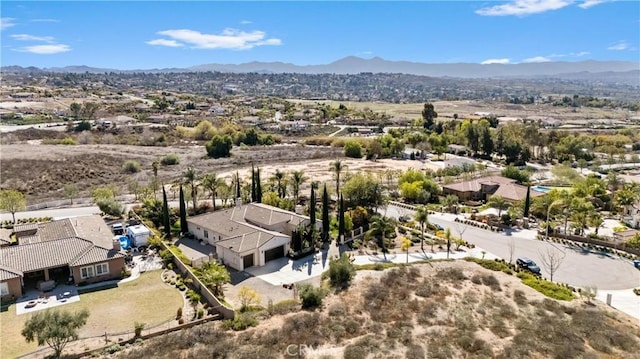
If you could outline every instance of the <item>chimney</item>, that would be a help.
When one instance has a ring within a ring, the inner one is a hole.
[[[121,245],[119,239],[119,237],[114,237],[112,242],[113,244],[113,250],[118,251],[122,250],[121,249]]]
[[[236,199],[236,208],[241,208],[242,204],[242,199],[243,198],[239,197],[237,198]]]

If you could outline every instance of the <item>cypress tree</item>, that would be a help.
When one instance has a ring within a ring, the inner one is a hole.
[[[527,191],[524,205],[523,216],[524,218],[528,218],[529,217],[530,205],[530,186],[527,186]]]
[[[316,244],[312,242],[314,242],[316,230],[316,204],[315,191],[312,185],[311,189],[310,200],[310,207],[309,211],[310,221],[310,229],[311,245],[313,246]]]
[[[237,170],[236,177],[236,199],[238,198],[242,198],[241,197],[240,178]]]
[[[327,189],[326,183],[325,183],[323,191],[322,203],[323,207],[322,212],[322,240],[327,243],[329,240],[330,218],[329,217],[329,197]]]
[[[344,239],[346,234],[346,230],[344,212],[344,203],[342,194],[340,194],[340,198],[338,218],[338,233],[339,243],[341,243]]]
[[[251,202],[255,202],[257,201],[256,184],[256,173],[252,162],[251,173]]]
[[[188,233],[187,213],[186,209],[186,205],[184,197],[184,194],[182,186],[180,186],[179,197],[180,205],[179,203],[180,217],[180,224],[181,232],[184,233]]]
[[[256,202],[261,203],[262,201],[262,192],[260,174],[260,168],[257,168],[256,173]]]
[[[170,221],[168,205],[165,187],[164,188],[164,184],[162,187],[163,191],[163,225],[165,234],[167,239],[171,237],[171,225]]]

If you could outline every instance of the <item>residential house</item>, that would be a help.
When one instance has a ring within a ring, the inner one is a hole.
[[[39,223],[18,224],[14,229],[18,245],[0,247],[0,280],[2,291],[2,298],[16,298],[22,296],[24,290],[50,288],[57,283],[71,282],[77,284],[90,283],[119,278],[125,265],[124,256],[120,251],[120,245],[112,240],[113,236],[110,230],[100,216],[96,215]]]
[[[280,209],[276,207],[258,203],[242,204],[240,200],[235,207],[188,218],[190,232],[198,239],[207,242],[215,247],[217,256],[224,263],[239,271],[252,266],[264,266],[268,261],[285,256],[289,252],[291,237],[291,233],[301,225],[307,225],[311,222],[309,217]],[[316,227],[321,229],[321,222],[317,220]]]
[[[515,180],[500,176],[490,176],[488,177],[478,178],[446,185],[443,185],[443,194],[446,195],[452,194],[458,197],[460,201],[467,201],[471,200],[478,201],[483,201],[487,200],[494,195],[499,195],[509,202],[514,203],[526,199],[527,186],[517,184]],[[537,197],[545,195],[545,193],[537,191],[531,188],[530,195],[531,198]]]

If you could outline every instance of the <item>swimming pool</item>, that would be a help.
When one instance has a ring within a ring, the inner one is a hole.
[[[536,185],[537,186],[533,186],[532,189],[539,192],[543,192],[546,193],[548,192],[553,188],[544,186]]]
[[[130,243],[130,239],[126,236],[119,236],[120,245],[122,249],[128,249],[131,247]]]

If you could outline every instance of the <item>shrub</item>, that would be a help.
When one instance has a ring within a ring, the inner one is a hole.
[[[70,137],[65,137],[64,139],[60,140],[60,144],[65,145],[76,145],[78,144],[77,141]]]
[[[302,309],[313,309],[321,306],[325,293],[323,289],[319,287],[315,287],[310,284],[300,285],[298,289],[300,298],[302,303]]]
[[[137,338],[141,336],[142,330],[145,328],[146,324],[144,323],[136,322],[134,323],[134,327],[135,337]]]
[[[543,294],[551,298],[560,300],[564,300],[568,301],[576,298],[571,290],[565,286],[537,278],[531,274],[522,272],[523,273],[518,273],[518,277],[521,279],[524,284],[529,286]]]
[[[127,173],[137,173],[139,172],[141,168],[140,164],[136,161],[132,160],[127,160],[123,165],[123,170]]]
[[[519,306],[523,306],[528,304],[528,303],[525,292],[524,291],[516,289],[513,294],[514,300]]]
[[[350,140],[345,142],[344,147],[344,153],[346,157],[355,158],[361,158],[362,156],[362,147],[360,143],[352,140]]]
[[[199,310],[198,308],[197,315],[197,319],[201,319],[204,315],[204,309],[200,308]]]
[[[355,268],[350,258],[347,254],[343,254],[339,259],[331,259],[329,265],[329,269],[328,274],[331,286],[335,288],[347,288],[350,284],[356,273]]]
[[[106,214],[111,216],[120,217],[124,212],[124,206],[120,203],[114,198],[103,198],[96,201],[96,204],[102,212]]]
[[[183,308],[181,307],[179,307],[177,311],[176,318],[177,319],[181,319],[182,317],[183,312]]]
[[[105,353],[109,354],[113,354],[122,350],[122,347],[117,343],[115,343],[109,346],[110,347],[105,348]]]
[[[173,154],[168,154],[161,159],[160,162],[161,164],[166,166],[171,165],[175,165],[179,164],[179,156],[176,154],[175,154],[171,153]]]
[[[215,158],[230,157],[231,153],[230,152],[232,148],[233,144],[231,136],[227,135],[223,136],[215,135],[210,141],[206,143],[206,150],[209,157]]]
[[[246,329],[250,327],[256,326],[258,324],[258,320],[255,318],[253,313],[249,312],[242,313],[237,313],[233,319],[228,319],[223,322],[223,328],[227,330],[241,331]]]

